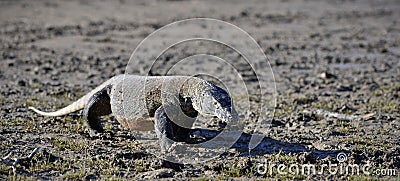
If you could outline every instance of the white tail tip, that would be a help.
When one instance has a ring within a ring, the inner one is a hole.
[[[28,107],[28,109],[30,109],[39,114],[47,116],[51,116],[53,114],[50,113],[41,111],[33,107]]]

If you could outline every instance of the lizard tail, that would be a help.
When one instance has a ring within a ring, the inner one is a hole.
[[[52,112],[45,112],[37,109],[33,107],[28,107],[28,108],[41,115],[46,116],[60,116],[65,115],[70,113],[75,112],[84,108],[86,104],[89,100],[93,94],[94,94],[106,86],[110,84],[115,78],[113,78],[109,80],[100,85],[90,92],[73,103],[59,110]]]
[[[59,110],[52,112],[45,112],[37,109],[33,107],[28,107],[28,108],[41,115],[46,116],[60,116],[68,114],[79,110],[84,108],[85,105],[87,101],[87,96],[85,96],[75,102]]]

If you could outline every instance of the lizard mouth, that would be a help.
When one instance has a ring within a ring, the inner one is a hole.
[[[234,121],[238,120],[237,119],[237,114],[234,108],[228,109],[230,108],[220,108],[222,109],[217,109],[215,112],[216,116],[222,120],[227,123]]]

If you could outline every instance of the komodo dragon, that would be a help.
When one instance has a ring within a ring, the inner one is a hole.
[[[113,113],[111,114],[125,127],[133,130],[146,131],[155,129],[157,136],[160,139],[162,151],[171,148],[171,142],[167,138],[176,141],[184,141],[190,139],[190,129],[194,122],[198,114],[216,116],[225,122],[236,121],[238,117],[233,105],[231,98],[225,90],[209,82],[199,78],[186,76],[143,76],[123,74],[113,77],[96,88],[75,102],[55,112],[44,112],[32,107],[28,107],[39,114],[46,116],[62,116],[83,109],[83,117],[92,135],[103,131],[99,117]]]

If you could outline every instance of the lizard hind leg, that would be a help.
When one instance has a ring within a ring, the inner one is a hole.
[[[89,100],[85,106],[83,112],[83,117],[85,121],[86,126],[89,128],[89,132],[91,136],[97,133],[98,132],[103,132],[103,129],[100,122],[100,116],[111,114],[111,107],[109,93],[109,88],[107,87],[99,91],[89,98]]]

